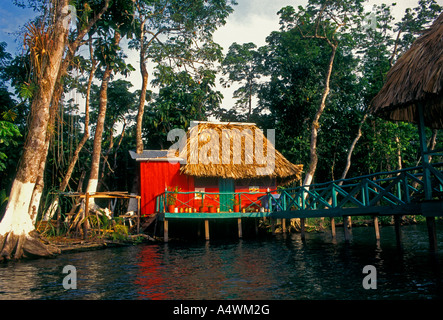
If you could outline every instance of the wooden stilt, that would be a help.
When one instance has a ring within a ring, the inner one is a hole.
[[[438,245],[437,244],[437,237],[435,221],[435,217],[426,217],[427,226],[428,230],[429,242],[430,246],[430,250],[433,252],[437,252]]]
[[[210,240],[209,229],[209,220],[207,219],[205,219],[205,238],[206,240]]]
[[[287,229],[286,231],[286,219],[282,219],[282,229],[283,233],[286,233]]]
[[[348,225],[349,221],[348,216],[343,216],[343,221],[344,237],[346,242],[349,242],[350,240],[350,233]]]
[[[238,218],[238,235],[241,240],[242,237],[242,219],[240,218]]]
[[[169,238],[168,240],[168,220],[166,219],[164,219],[164,242],[168,242]]]
[[[336,232],[335,219],[336,218],[332,217],[330,219],[331,228],[331,232],[332,238],[335,238],[336,236]]]
[[[275,235],[275,219],[271,218],[271,230],[273,235]]]
[[[394,218],[395,229],[396,239],[397,244],[400,248],[402,246],[401,237],[402,239],[401,230],[401,221],[402,217],[398,215],[395,215]]]
[[[85,197],[85,219],[83,225],[83,239],[87,239],[88,237],[88,227],[89,207],[89,194],[90,193],[86,192]]]
[[[379,225],[378,216],[374,216],[373,219],[375,234],[376,240],[378,241],[380,240],[380,236]]]
[[[300,220],[301,234],[301,238],[304,242],[305,238],[305,218],[301,218]]]
[[[137,234],[141,233],[140,232],[140,225],[141,209],[141,197],[138,197],[137,200]]]
[[[258,227],[259,222],[257,218],[254,219],[255,227],[255,234],[258,235],[258,230],[259,232]]]

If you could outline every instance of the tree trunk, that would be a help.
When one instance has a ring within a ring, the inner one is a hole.
[[[144,146],[142,139],[142,127],[144,111],[144,105],[145,107],[147,89],[148,81],[148,73],[145,61],[144,53],[141,52],[145,49],[142,49],[140,53],[140,64],[142,79],[142,86],[140,96],[136,127],[136,151],[138,154],[143,153]]]
[[[438,129],[433,129],[432,131],[432,135],[428,150],[434,150],[436,145],[438,132]],[[432,159],[432,155],[433,154],[429,155],[429,163],[431,163]]]
[[[303,184],[305,185],[309,185],[311,184],[317,167],[318,161],[317,146],[319,123],[320,118],[325,108],[326,104],[326,100],[330,90],[330,80],[332,72],[333,66],[334,61],[337,48],[337,45],[330,43],[332,50],[328,67],[325,80],[325,88],[323,92],[321,102],[312,122],[311,129],[310,154],[310,160],[308,172],[306,174]]]
[[[50,105],[52,96],[63,56],[68,30],[64,28],[63,23],[64,15],[62,11],[68,4],[67,0],[58,1],[52,9],[55,17],[55,25],[50,35],[53,40],[53,45],[47,53],[49,63],[45,67],[39,82],[38,88],[31,105],[31,119],[27,138],[24,145],[16,176],[13,182],[5,214],[0,224],[0,259],[20,258],[23,254],[27,255],[37,255],[46,256],[54,252],[49,250],[33,235],[34,227],[29,211],[32,193],[38,177],[41,163],[46,154],[46,137],[50,114]]]
[[[43,156],[39,168],[39,173],[33,191],[30,203],[29,209],[29,213],[31,217],[34,226],[37,220],[38,211],[44,187],[44,175],[46,163],[46,156]],[[44,149],[45,154],[47,154],[49,147],[50,143],[49,134],[47,134]]]
[[[352,143],[347,155],[346,163],[345,168],[340,179],[345,179],[350,168],[351,164],[351,162],[352,154],[358,141],[361,137],[362,133],[362,127],[368,116],[368,113],[366,113],[360,123],[359,126],[357,134]],[[341,186],[342,182],[340,182]]]
[[[139,106],[138,110],[136,126],[136,153],[140,154],[143,153],[144,147],[142,137],[143,120],[144,110],[146,99],[146,95],[149,75],[147,70],[146,63],[146,46],[144,42],[145,27],[144,26],[146,20],[142,20],[140,27],[140,70],[142,78],[142,84],[139,102]],[[139,164],[140,163],[136,162],[136,171],[133,182],[131,190],[131,194],[140,194],[140,179]],[[129,200],[127,211],[135,211],[134,208],[137,208],[138,204],[137,199],[131,198]]]
[[[108,8],[110,0],[105,0],[104,6],[100,12],[90,20],[86,27],[79,32],[75,40],[67,45],[68,50],[66,56],[61,63],[56,80],[51,102],[51,114],[49,126],[53,126],[55,122],[55,113],[58,109],[64,90],[62,78],[65,76],[78,48],[81,44],[85,35],[90,31],[92,27],[102,16]],[[36,218],[37,214],[34,210],[38,210],[44,187],[44,181],[43,179],[47,156],[49,148],[49,142],[44,158],[44,163],[40,164],[41,171],[37,180],[36,188],[34,188],[30,208],[29,207],[30,215]],[[51,140],[52,136],[50,131],[45,139]],[[50,208],[58,209],[53,202],[50,207]],[[46,212],[45,217],[47,216],[48,212]]]
[[[84,135],[75,150],[69,165],[66,173],[60,185],[59,190],[60,192],[64,192],[71,178],[72,173],[79,157],[80,152],[87,141],[89,137],[89,117],[90,95],[92,84],[97,66],[97,64],[93,57],[92,39],[90,39],[89,44],[90,48],[91,64],[91,70],[89,75],[86,94],[85,109]],[[50,205],[44,215],[43,220],[46,221],[50,220],[55,213],[57,209],[58,205],[58,195],[52,201]]]
[[[101,154],[102,139],[106,114],[107,102],[107,91],[112,69],[110,65],[107,65],[104,73],[102,82],[100,90],[99,103],[99,109],[98,116],[94,138],[93,147],[93,151],[91,163],[91,168],[90,175],[87,187],[86,192],[97,192],[97,188],[99,175],[99,170]],[[119,33],[115,31],[114,39],[114,43],[118,45],[121,37]],[[90,201],[90,207],[94,207],[95,205],[94,201]]]

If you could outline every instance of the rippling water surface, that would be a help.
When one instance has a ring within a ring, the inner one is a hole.
[[[337,228],[337,239],[333,242],[329,233],[308,233],[304,243],[297,234],[239,240],[181,243],[146,245],[61,255],[54,259],[44,259],[11,263],[0,265],[0,299],[205,299],[380,299],[430,299],[443,298],[443,245],[440,245],[438,255],[430,254],[426,226],[403,226],[403,246],[401,250],[396,246],[394,229],[390,227],[381,227],[381,241],[377,245],[372,228],[353,228],[353,240],[348,245]],[[377,290],[365,290],[361,284],[365,276],[362,272],[364,265],[374,265],[377,271]],[[65,290],[62,284],[65,275],[62,271],[65,265],[74,265],[77,271],[77,289]],[[439,245],[443,239],[443,233],[439,224]]]

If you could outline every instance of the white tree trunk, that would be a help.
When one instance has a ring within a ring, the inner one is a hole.
[[[97,191],[101,153],[102,135],[103,135],[104,125],[106,115],[107,103],[107,93],[108,85],[112,71],[112,67],[107,66],[103,76],[103,78],[100,90],[100,94],[99,109],[97,123],[94,138],[92,159],[91,162],[91,169],[90,176],[87,187],[86,192],[92,193]],[[115,46],[119,44],[121,36],[118,32],[115,32],[114,39]],[[93,198],[91,198],[89,204],[89,208],[95,208],[96,206]]]
[[[47,61],[38,81],[38,88],[31,105],[31,118],[27,137],[19,164],[16,177],[13,182],[8,204],[3,218],[0,224],[0,259],[10,259],[14,253],[14,258],[19,258],[23,255],[50,255],[51,251],[37,239],[32,237],[31,233],[34,229],[33,221],[29,213],[31,199],[36,182],[39,175],[40,167],[42,161],[46,155],[45,145],[49,118],[49,112],[51,100],[64,51],[68,30],[64,27],[63,22],[65,15],[63,11],[68,4],[68,0],[62,0],[52,3],[51,12],[54,16],[55,25],[49,35],[54,44],[45,57]]]
[[[15,179],[12,186],[6,213],[0,224],[0,235],[4,235],[9,232],[12,232],[18,235],[22,234],[26,234],[35,229],[28,211],[35,183],[29,182],[22,182],[16,179]]]

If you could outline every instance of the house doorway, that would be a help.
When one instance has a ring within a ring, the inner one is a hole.
[[[234,197],[235,189],[234,180],[232,179],[227,179],[219,178],[220,205],[220,211],[229,211],[229,209],[233,209],[232,208]]]

